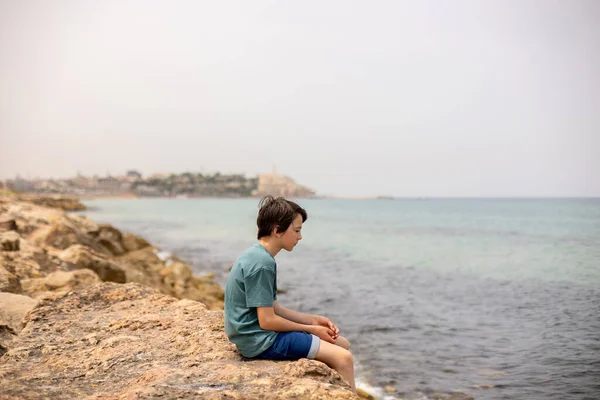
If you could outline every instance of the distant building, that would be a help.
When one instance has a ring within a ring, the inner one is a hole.
[[[155,197],[160,196],[163,194],[160,189],[154,186],[146,185],[138,185],[135,189],[134,193],[140,196]]]
[[[70,180],[71,183],[74,187],[79,188],[93,188],[97,186],[97,182],[96,179],[84,177],[85,176],[78,175],[78,176]]]
[[[127,176],[128,180],[141,180],[142,178],[142,174],[135,170],[128,170],[126,173],[126,178]]]
[[[121,189],[121,182],[117,179],[113,177],[107,176],[109,177],[98,178],[97,183],[99,189],[108,190],[117,190]]]
[[[158,180],[162,180],[167,179],[170,175],[171,174],[161,173],[155,173],[149,177],[149,179]]]
[[[15,178],[17,179],[12,180],[8,180],[8,181],[4,183],[12,190],[19,192],[24,192],[33,191],[35,187],[33,183],[29,181],[22,179],[19,177]]]
[[[266,195],[290,197],[315,197],[315,191],[309,188],[297,184],[294,180],[289,177],[274,173],[270,173],[268,174],[259,174],[257,188],[252,194],[256,196],[262,196]]]

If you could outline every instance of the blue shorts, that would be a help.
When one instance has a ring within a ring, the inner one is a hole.
[[[296,360],[302,358],[314,359],[320,346],[320,337],[303,332],[279,332],[272,346],[256,357],[260,359],[281,360]]]

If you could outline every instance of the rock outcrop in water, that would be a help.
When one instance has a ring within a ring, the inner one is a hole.
[[[210,276],[195,277],[186,263],[174,256],[164,262],[146,240],[130,234],[123,234],[110,225],[99,225],[84,217],[18,200],[0,200],[0,296],[0,399],[40,398],[107,399],[127,398],[288,399],[297,398],[348,399],[357,397],[337,373],[322,363],[305,359],[295,362],[247,361],[240,356],[223,333],[223,291]]]
[[[80,211],[86,209],[85,205],[80,202],[77,198],[57,196],[49,196],[27,195],[20,195],[19,198],[22,201],[27,201],[32,203],[38,205],[51,208],[56,208],[61,209],[67,211]]]

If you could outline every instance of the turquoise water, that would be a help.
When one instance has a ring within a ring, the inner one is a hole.
[[[301,203],[309,212],[309,219],[303,228],[304,239],[297,252],[322,251],[340,254],[353,259],[377,263],[379,269],[400,265],[446,272],[456,272],[511,279],[532,278],[536,279],[600,283],[600,200],[437,200],[305,200]],[[253,199],[145,200],[100,200],[87,203],[99,210],[86,213],[92,217],[119,223],[139,222],[178,225],[169,234],[170,239],[186,241],[221,241],[244,246],[253,242],[256,231],[257,201]]]
[[[306,312],[323,313],[335,319],[352,342],[362,378],[376,386],[393,385],[407,398],[424,398],[436,391],[462,390],[478,398],[585,398],[600,389],[599,383],[600,323],[600,199],[527,200],[448,200],[314,200],[300,200],[310,216],[303,229],[303,239],[293,252],[278,255],[279,286],[289,289],[280,302]],[[85,202],[92,209],[84,213],[92,218],[138,234],[191,262],[197,272],[215,271],[222,284],[226,278],[226,267],[255,240],[258,199],[134,199],[130,200],[98,200]],[[475,385],[490,385],[495,387],[483,390]]]

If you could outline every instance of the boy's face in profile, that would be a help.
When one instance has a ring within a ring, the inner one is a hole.
[[[280,238],[282,245],[283,249],[291,252],[296,245],[302,238],[301,232],[302,226],[302,216],[298,213],[288,228],[283,234]]]

